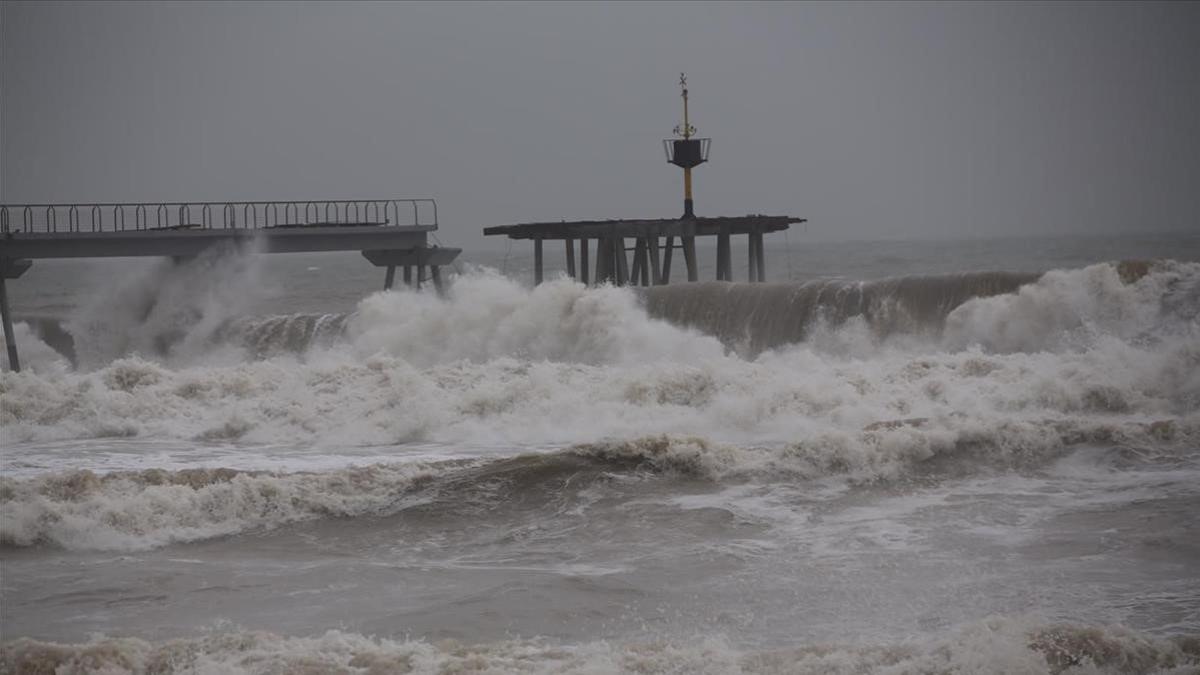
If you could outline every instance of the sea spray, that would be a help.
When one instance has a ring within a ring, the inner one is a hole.
[[[562,279],[531,291],[489,274],[462,280],[448,298],[412,293],[383,293],[368,297],[344,329],[345,339],[304,352],[225,365],[178,367],[143,358],[118,359],[93,372],[0,374],[0,414],[10,441],[120,436],[272,443],[390,444],[426,440],[440,442],[566,444],[657,433],[692,434],[730,442],[786,442],[825,433],[855,433],[874,422],[925,417],[928,430],[960,429],[966,422],[987,426],[1068,417],[1088,426],[1174,420],[1186,429],[1200,410],[1200,333],[1195,318],[1175,316],[1155,294],[1172,297],[1198,276],[1195,265],[1178,264],[1123,286],[1109,265],[1069,271],[1025,287],[1022,294],[1039,293],[1039,308],[1026,311],[1057,327],[1024,332],[1028,350],[1012,351],[987,342],[991,322],[1017,323],[1028,302],[1013,294],[969,301],[956,310],[944,337],[875,341],[855,322],[824,328],[821,339],[765,352],[750,360],[727,352],[714,338],[649,317],[626,289],[587,289]],[[1126,302],[1129,308],[1113,312],[1105,302]],[[1090,327],[1085,340],[1076,329],[1085,322]]]
[[[64,374],[73,369],[68,358],[41,338],[35,327],[24,321],[19,321],[14,324],[14,337],[23,370],[49,375]],[[0,361],[0,372],[6,372],[10,370],[8,359],[3,357]],[[0,336],[0,352],[6,352],[7,342]]]
[[[1104,339],[1117,339],[1125,342],[1154,343],[1166,335],[1200,339],[1196,314],[1200,301],[1200,263],[1162,262],[1146,265],[1144,275],[1132,276],[1119,265],[1099,264],[1076,270],[1053,270],[1041,276],[1036,283],[1025,284],[1014,292],[975,299],[956,307],[946,316],[942,346],[951,351],[977,344],[990,352],[1022,352],[1074,350],[1085,349]]]
[[[240,347],[235,345],[233,355],[229,354],[229,346],[214,344],[212,338],[229,319],[243,314],[252,304],[253,299],[265,291],[260,259],[251,248],[215,246],[192,258],[181,260],[164,259],[98,291],[87,304],[75,313],[66,326],[73,339],[78,366],[85,371],[101,367],[117,358],[138,354],[176,364],[227,362],[239,358]]]
[[[223,363],[327,348],[351,338],[360,357],[384,350],[423,365],[460,357],[478,361],[498,356],[598,363],[617,363],[617,353],[670,357],[707,357],[712,347],[664,352],[657,324],[645,321],[646,315],[717,338],[726,348],[749,360],[766,350],[802,343],[827,354],[868,357],[882,345],[958,350],[975,344],[990,351],[1058,350],[1104,335],[1148,339],[1172,329],[1193,330],[1200,311],[1200,275],[1196,264],[1161,261],[1137,264],[1138,274],[1129,274],[1131,263],[1105,264],[1038,275],[1001,272],[902,277],[866,282],[832,280],[787,284],[700,283],[643,289],[587,288],[563,278],[531,290],[484,268],[456,278],[448,299],[404,290],[372,294],[354,312],[255,316],[242,313],[258,275],[219,274],[215,292],[206,295],[205,284],[187,265],[156,268],[108,299],[78,313],[67,327],[80,333],[84,354],[77,358],[73,337],[53,318],[31,319],[32,332],[67,358],[82,362],[85,369],[109,359],[135,354],[176,364]],[[239,302],[220,302],[200,312],[196,307],[208,301],[158,302],[158,286],[191,288],[200,298],[238,293]],[[104,308],[107,301],[126,302],[145,315],[170,314],[164,307],[184,307],[170,318],[140,319],[121,329]],[[245,272],[256,270],[244,260],[216,258]],[[102,319],[94,336],[83,329],[98,316]]]
[[[608,286],[591,289],[563,278],[529,290],[491,271],[458,279],[444,300],[432,294],[377,293],[364,300],[347,324],[346,334],[355,352],[365,356],[384,351],[419,366],[462,360],[481,362],[503,357],[525,360],[620,365],[661,361],[700,361],[721,356],[723,349],[715,339],[647,317],[630,290]]]

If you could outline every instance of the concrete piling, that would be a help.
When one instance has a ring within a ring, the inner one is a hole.
[[[580,279],[585,285],[590,283],[589,272],[589,238],[580,238]]]
[[[0,316],[3,326],[3,334],[6,342],[8,365],[13,372],[20,372],[20,365],[12,321],[11,310],[7,294],[6,281],[4,275],[0,272]]]
[[[540,284],[544,281],[543,258],[543,238],[535,238],[534,243],[534,266],[535,284]]]
[[[661,276],[659,283],[665,285],[670,283],[672,258],[673,258],[674,240],[673,236],[666,237],[665,249],[663,252]]]

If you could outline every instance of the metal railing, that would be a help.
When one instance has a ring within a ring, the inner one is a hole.
[[[432,199],[375,199],[368,200],[115,203],[36,204],[0,204],[0,233],[58,233],[152,231],[194,229],[259,229],[285,227],[366,225],[387,226],[437,226],[437,203]]]

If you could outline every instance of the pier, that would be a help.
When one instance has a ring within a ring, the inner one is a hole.
[[[7,292],[7,280],[19,278],[38,259],[96,257],[164,256],[183,261],[217,245],[233,246],[258,253],[277,253],[358,250],[369,263],[385,269],[384,290],[394,287],[397,267],[402,270],[404,284],[419,288],[427,280],[441,290],[441,267],[450,264],[462,250],[430,244],[429,239],[438,228],[436,201],[432,199],[375,199],[367,200],[34,204],[0,204],[0,305],[9,366],[16,373],[20,368]]]
[[[534,282],[540,284],[544,279],[544,240],[563,241],[568,276],[585,283],[648,286],[671,283],[674,251],[681,250],[688,282],[699,281],[696,237],[715,237],[717,242],[716,280],[733,281],[731,243],[732,236],[745,235],[748,239],[748,282],[763,282],[767,276],[763,241],[763,234],[785,230],[793,223],[802,223],[806,220],[787,216],[746,215],[748,216],[663,219],[530,223],[484,228],[484,235],[504,235],[511,239],[532,240],[534,249]],[[594,276],[589,264],[595,250]],[[578,266],[575,251],[578,245]]]
[[[511,239],[532,240],[534,256],[534,284],[544,282],[544,240],[564,241],[567,275],[584,283],[651,286],[670,283],[674,251],[681,250],[686,268],[687,282],[699,281],[695,237],[716,237],[716,281],[733,281],[731,237],[747,236],[748,282],[763,282],[767,276],[763,234],[787,230],[791,224],[804,223],[806,219],[789,216],[752,215],[719,217],[696,217],[694,210],[692,170],[708,160],[712,139],[695,137],[696,131],[689,118],[689,95],[686,76],[682,74],[679,81],[683,103],[683,122],[673,130],[677,138],[663,140],[667,161],[683,169],[684,209],[682,217],[670,219],[540,222],[488,227],[483,230],[484,235],[506,236]],[[594,241],[595,254],[594,276],[589,264]],[[635,245],[631,248],[626,245],[630,239]],[[576,265],[576,241],[579,255]]]

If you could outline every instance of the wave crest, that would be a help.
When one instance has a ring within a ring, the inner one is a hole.
[[[310,473],[243,471],[228,468],[95,472],[84,470],[47,473],[28,478],[0,477],[0,545],[22,547],[49,544],[70,549],[138,550],[241,533],[315,519],[392,515],[411,504],[435,500],[453,507],[542,496],[560,497],[562,489],[579,490],[604,481],[604,473],[645,473],[713,482],[789,482],[839,476],[853,484],[883,482],[914,475],[928,476],[1044,466],[1080,443],[1154,448],[1163,457],[1186,454],[1200,443],[1200,425],[1163,419],[1157,422],[1087,423],[1071,420],[984,424],[967,419],[939,420],[914,419],[884,421],[855,432],[820,434],[787,443],[764,445],[728,443],[691,435],[656,435],[578,444],[550,453],[428,463],[376,464]]]
[[[454,641],[394,640],[332,630],[314,637],[286,637],[262,631],[225,631],[202,637],[152,642],[134,638],[97,638],[88,643],[62,644],[22,638],[0,646],[0,667],[9,672],[56,672],[155,673],[214,672],[245,674],[291,672],[432,673],[461,672],[522,673],[581,673],[814,674],[1015,672],[1052,675],[1070,672],[1130,675],[1193,672],[1200,663],[1200,636],[1160,638],[1121,628],[1070,624],[1038,625],[1017,619],[995,617],[946,634],[915,638],[894,644],[862,645],[822,643],[763,651],[741,650],[721,636],[685,641],[665,640],[619,643],[556,644],[544,639],[520,639],[469,645]]]
[[[423,464],[357,466],[330,472],[286,474],[217,469],[152,470],[99,474],[85,470],[45,474],[29,479],[0,478],[0,544],[15,546],[50,544],[72,549],[111,550],[137,550],[228,535],[251,529],[266,528],[321,517],[351,517],[383,512],[401,496],[430,477],[433,471]]]

